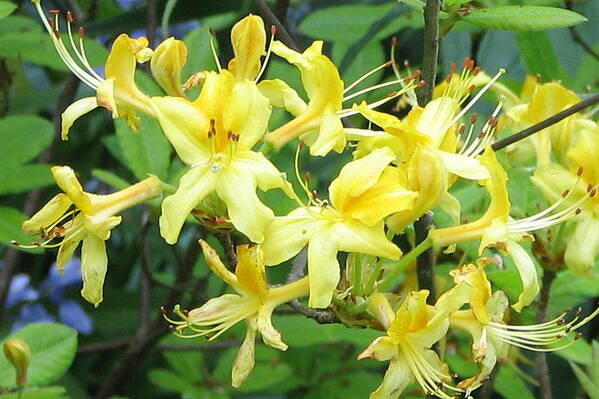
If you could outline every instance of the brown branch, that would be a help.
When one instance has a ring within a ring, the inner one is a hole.
[[[586,108],[599,102],[599,93],[592,96],[536,124],[496,142],[491,146],[494,151],[500,150],[512,144],[522,140],[548,127],[553,125],[570,116]]]
[[[539,382],[540,399],[552,399],[551,382],[545,352],[537,352],[536,357],[537,375]],[[556,277],[556,273],[551,270],[545,269],[542,282],[542,287],[540,295],[539,306],[538,312],[536,318],[536,323],[542,323],[546,321],[547,315],[547,310],[551,286]]]
[[[77,349],[77,354],[92,353],[97,352],[114,350],[123,348],[127,346],[131,340],[131,337],[128,338],[118,339],[111,341],[95,343],[79,346]]]
[[[434,277],[434,267],[435,261],[434,256],[434,252],[432,248],[429,248],[417,257],[417,276],[419,289],[425,289],[429,291],[429,295],[426,300],[430,304],[434,304],[436,299],[436,291]],[[429,211],[420,217],[414,224],[416,245],[420,244],[427,239],[430,230],[433,224],[433,214]]]
[[[439,46],[440,41],[439,36],[439,15],[441,4],[441,0],[427,0],[424,10],[424,20],[425,24],[424,28],[423,45],[422,78],[426,84],[417,91],[418,102],[421,107],[425,106],[428,102],[432,100],[433,92],[435,86],[437,69]]]
[[[255,0],[255,3],[262,18],[269,24],[276,27],[277,34],[281,41],[290,48],[296,51],[300,51],[298,46],[289,33],[283,25],[279,19],[266,3],[262,0]]]

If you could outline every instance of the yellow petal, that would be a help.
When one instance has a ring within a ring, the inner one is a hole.
[[[429,294],[429,290],[422,290],[418,291],[413,291],[408,294],[397,311],[396,316],[388,329],[388,335],[393,342],[398,343],[402,341],[407,333],[415,333],[425,328],[428,322],[429,312],[427,307],[426,300]]]
[[[70,199],[75,205],[79,209],[84,213],[90,213],[93,211],[91,202],[87,193],[84,192],[82,187],[75,175],[75,172],[69,166],[55,166],[50,169],[57,184],[60,188]]]
[[[518,270],[523,287],[522,291],[519,296],[518,302],[512,305],[513,309],[520,313],[522,308],[532,303],[536,297],[540,289],[538,281],[538,278],[535,266],[529,254],[519,245],[515,242],[510,240],[506,242],[506,248],[513,260]]]
[[[30,218],[22,223],[22,228],[26,234],[32,234],[39,231],[43,228],[53,224],[66,213],[73,203],[66,194],[60,193],[52,198],[50,201]]]
[[[272,210],[262,203],[256,194],[257,184],[254,176],[246,171],[237,168],[235,164],[231,164],[219,173],[219,178],[216,190],[219,198],[226,204],[229,217],[236,229],[246,235],[252,242],[261,243],[264,239],[264,232],[272,222],[274,217]]]
[[[392,342],[389,337],[383,336],[385,337],[379,337],[374,340],[358,357],[359,360],[367,358],[372,358],[379,361],[387,361],[392,359],[398,356],[398,348],[396,344]]]
[[[59,248],[57,256],[57,268],[59,273],[63,273],[65,268],[69,263],[72,258],[74,252],[77,248],[82,239],[85,237],[85,230],[82,228],[83,221],[82,220],[82,216],[77,216],[76,219],[79,218],[73,226],[81,227],[76,230],[74,230],[65,236]]]
[[[237,276],[228,270],[227,268],[222,262],[220,258],[216,252],[207,242],[203,240],[198,240],[201,247],[207,264],[214,274],[218,276],[222,280],[228,284],[233,287],[239,287]]]
[[[199,204],[204,197],[216,189],[216,175],[210,171],[210,165],[204,165],[192,168],[181,177],[177,191],[165,199],[162,204],[162,214],[159,221],[161,235],[167,243],[172,244],[176,243],[181,229],[187,217],[195,206]]]
[[[413,374],[407,362],[403,358],[392,359],[381,384],[369,397],[369,399],[397,399],[406,388],[413,381]]]
[[[481,180],[489,179],[490,177],[489,171],[483,166],[479,160],[459,154],[454,154],[442,151],[438,151],[437,153],[439,157],[448,171],[466,179]]]
[[[163,131],[180,158],[188,165],[192,165],[209,159],[210,153],[207,142],[207,135],[209,128],[209,122],[207,117],[189,102],[185,99],[174,97],[153,97],[150,102]]]
[[[255,364],[255,350],[256,330],[255,321],[248,321],[248,327],[247,325],[246,335],[235,360],[232,369],[232,386],[237,388],[241,386],[253,369]]]
[[[83,287],[80,294],[89,302],[97,307],[103,301],[103,286],[108,262],[104,240],[93,235],[89,235],[84,238],[82,249],[81,271],[83,282]]]
[[[450,127],[449,123],[455,116],[459,110],[459,105],[455,99],[448,97],[442,97],[429,102],[420,114],[414,127],[420,132],[429,136],[432,140],[432,145],[437,149],[441,144],[445,135]]]
[[[261,306],[259,310],[257,321],[258,330],[260,333],[265,344],[277,349],[284,351],[289,347],[282,341],[281,336],[278,330],[273,327],[271,318],[272,314],[272,309],[267,306]]]
[[[96,102],[98,105],[106,109],[112,113],[112,119],[117,118],[119,115],[115,98],[114,90],[115,78],[109,78],[105,79],[97,89]]]
[[[582,178],[590,184],[597,184],[599,181],[599,160],[597,155],[599,150],[599,140],[597,137],[599,134],[599,129],[587,130],[582,131],[576,145],[570,148],[567,153],[567,158],[574,171],[580,167],[583,168]]]
[[[150,64],[151,73],[154,78],[169,96],[175,96],[186,97],[181,85],[181,71],[187,59],[187,49],[183,41],[171,37],[162,42],[155,50],[152,56]]]
[[[96,97],[85,97],[70,104],[61,115],[61,139],[67,141],[68,137],[69,130],[73,124],[75,120],[94,109],[98,107]]]
[[[235,271],[238,283],[244,290],[252,293],[260,298],[265,298],[268,289],[266,279],[264,261],[263,255],[261,249],[257,246],[239,245],[237,248],[237,254],[238,260]]]
[[[309,244],[308,249],[308,275],[310,282],[310,293],[308,305],[312,308],[325,308],[329,306],[332,300],[333,292],[339,282],[340,276],[339,264],[337,258],[337,241],[335,238],[331,239],[328,231],[325,229],[314,235]]]
[[[265,238],[261,245],[265,258],[266,265],[277,265],[299,253],[312,237],[314,233],[323,222],[314,218],[306,208],[301,207],[293,211],[289,215],[280,218],[276,218],[265,232]]]
[[[137,88],[134,77],[137,61],[137,54],[144,50],[148,45],[148,41],[144,36],[134,40],[125,34],[120,34],[114,42],[112,48],[106,61],[105,70],[106,79],[114,78],[114,95],[118,104],[122,103],[130,107],[147,112],[151,112],[148,102],[148,98]]]
[[[337,246],[340,251],[360,253],[396,260],[400,257],[402,253],[400,249],[386,238],[384,230],[384,223],[382,220],[371,228],[360,222],[347,220],[343,222],[339,222],[334,224],[329,237],[330,244]]]
[[[260,17],[250,14],[234,25],[231,31],[231,41],[235,57],[228,63],[228,68],[235,76],[236,80],[255,79],[260,69],[260,58],[265,52],[266,38],[263,21]]]
[[[277,188],[281,189],[288,197],[293,198],[294,194],[292,186],[286,179],[285,174],[279,171],[261,152],[247,151],[238,151],[232,161],[238,169],[247,171],[253,175],[260,190],[265,191]]]
[[[85,220],[84,225],[87,231],[93,234],[97,237],[103,240],[109,239],[110,235],[110,230],[119,225],[122,220],[122,216],[112,216],[108,217],[94,216],[86,216],[84,220]]]
[[[310,154],[313,156],[324,156],[332,150],[340,154],[345,149],[346,141],[344,130],[341,120],[332,106],[327,106],[322,110],[320,126],[316,139],[313,143],[309,143],[310,147]]]
[[[569,269],[577,275],[588,278],[594,278],[594,270],[595,260],[599,254],[599,220],[592,215],[584,213],[578,217],[578,222],[573,234],[569,238],[564,256],[564,260]]]
[[[335,208],[342,212],[353,197],[359,196],[365,192],[379,181],[381,175],[385,169],[394,158],[393,152],[389,148],[375,149],[372,153],[358,160],[347,163],[341,170],[338,177],[330,184],[329,191],[331,202]]]
[[[262,80],[257,86],[261,93],[266,97],[267,97],[273,106],[284,109],[295,116],[302,114],[307,109],[307,105],[304,100],[301,99],[295,90],[290,87],[287,83],[279,79],[275,79],[271,80]]]

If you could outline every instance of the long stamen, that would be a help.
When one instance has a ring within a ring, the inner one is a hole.
[[[360,77],[344,89],[343,93],[345,94],[346,93],[363,81],[372,75],[380,70],[385,68],[392,64],[392,61],[389,61],[385,63],[376,67],[368,72],[367,72]],[[399,78],[398,76],[397,81],[403,80],[400,76]]]
[[[399,91],[391,93],[385,98],[366,105],[368,109],[373,109],[378,107],[416,88],[421,86],[420,82],[416,83],[412,81]],[[360,113],[360,111],[352,109],[343,109],[336,112],[340,118],[346,118],[346,117]]]
[[[372,91],[377,89],[393,85],[400,83],[403,79],[401,80],[395,80],[379,84],[366,88],[343,98],[343,101],[347,101],[351,99],[361,95]]]
[[[219,72],[221,72],[222,69],[220,61],[216,50],[215,39],[215,33],[211,28],[210,30],[210,45],[212,54],[216,65]]]
[[[271,37],[263,63],[259,72],[255,79],[256,83],[259,80],[265,71],[272,51],[271,51],[274,40],[274,39],[276,32],[276,26],[272,25],[274,26],[271,26]]]
[[[69,10],[67,13],[67,31],[71,47],[79,60],[87,70],[87,72],[100,81],[104,80],[93,70],[93,69],[89,63],[84,50],[83,41],[83,32],[80,28],[79,35],[79,46],[76,46],[73,37],[71,25],[73,20],[72,14]]]

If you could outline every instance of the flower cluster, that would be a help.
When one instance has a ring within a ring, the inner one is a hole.
[[[598,169],[599,131],[596,124],[583,116],[574,116],[529,140],[537,161],[533,181],[553,205],[521,220],[512,218],[507,185],[508,175],[490,145],[501,127],[526,126],[577,101],[577,97],[557,83],[542,85],[528,81],[521,97],[497,83],[504,71],[489,77],[468,58],[460,72],[457,67],[434,90],[434,99],[422,107],[415,103],[415,90],[425,84],[418,71],[401,73],[394,60],[377,67],[349,85],[343,81],[335,64],[323,53],[323,41],[316,41],[301,53],[272,38],[268,39],[262,18],[252,15],[242,18],[230,31],[234,57],[222,66],[213,47],[217,69],[181,76],[188,50],[183,42],[170,37],[151,50],[145,38],[133,39],[123,33],[114,42],[106,62],[104,78],[94,71],[86,58],[82,38],[77,46],[71,32],[72,18],[67,14],[67,34],[60,33],[60,14],[54,11],[49,23],[39,1],[33,0],[60,56],[72,71],[97,94],[74,102],[62,115],[62,137],[66,140],[75,119],[99,106],[108,109],[113,118],[124,118],[131,128],[138,129],[141,114],[156,120],[186,169],[172,190],[155,176],[108,196],[85,193],[71,168],[59,165],[51,170],[62,192],[22,225],[25,231],[41,235],[33,246],[58,247],[58,269],[66,264],[82,241],[83,298],[96,305],[102,301],[102,287],[107,266],[105,242],[122,219],[116,215],[125,209],[161,195],[160,233],[167,243],[176,244],[185,223],[192,215],[210,231],[228,227],[244,235],[250,244],[237,245],[231,272],[206,240],[199,241],[210,270],[235,290],[188,311],[175,306],[174,318],[163,312],[178,337],[217,337],[242,320],[248,328],[232,370],[232,384],[239,387],[253,369],[255,339],[258,334],[267,345],[284,351],[288,347],[270,319],[276,306],[307,296],[308,307],[344,313],[344,305],[356,308],[340,318],[352,327],[351,315],[359,313],[369,326],[384,332],[359,357],[391,362],[381,385],[370,398],[397,398],[410,383],[417,382],[425,393],[444,398],[470,393],[484,382],[498,360],[506,357],[510,346],[538,351],[555,350],[570,343],[566,340],[599,312],[582,319],[579,314],[567,322],[564,315],[537,325],[510,325],[504,321],[510,310],[508,298],[501,290],[493,291],[484,271],[493,262],[481,257],[487,248],[496,248],[512,257],[523,286],[512,308],[516,312],[533,303],[539,292],[539,280],[533,258],[520,242],[535,239],[531,233],[566,222],[577,224],[563,256],[567,265],[587,275],[599,250],[599,216],[595,216]],[[432,230],[423,243],[410,242],[420,252],[428,247],[453,249],[458,242],[479,241],[478,259],[451,272],[455,284],[436,299],[426,290],[411,290],[401,297],[391,292],[396,275],[415,259],[401,252],[394,238],[411,235],[411,224],[437,206],[450,216],[454,225]],[[455,384],[445,364],[431,346],[446,336],[449,328],[464,329],[473,336],[472,359],[481,365],[477,375]],[[351,152],[352,156],[328,187],[328,198],[322,198],[300,173],[299,154],[306,145],[312,157],[326,157],[332,152]],[[478,219],[461,224],[461,203],[450,193],[453,184],[476,180],[490,193],[489,209]],[[267,266],[279,266],[305,249],[307,253],[307,276],[280,286],[268,285]],[[305,97],[281,79],[262,79],[269,59],[276,55],[298,69]],[[280,189],[296,207],[286,215],[276,215],[256,192]],[[135,85],[134,74],[138,64],[145,63],[165,95],[148,96]],[[483,123],[468,113],[485,92],[503,93],[499,103]],[[296,147],[295,168],[297,181],[291,183],[271,154],[287,146]],[[374,86],[355,90],[369,75],[391,66],[393,78]],[[375,109],[392,102],[409,106],[401,118]],[[272,127],[272,108],[286,110],[290,120]],[[356,100],[388,86],[392,92],[370,102]],[[357,128],[346,121],[349,116],[367,121],[367,128]],[[216,212],[211,219],[205,215],[206,202]],[[339,253],[348,254],[346,264],[340,263]],[[197,97],[188,93],[197,86]]]

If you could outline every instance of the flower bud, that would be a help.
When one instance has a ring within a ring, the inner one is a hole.
[[[31,354],[31,350],[25,341],[17,338],[12,338],[4,342],[3,347],[4,354],[8,360],[13,366],[16,372],[16,382],[17,386],[21,387],[25,386],[27,379],[27,371]]]

